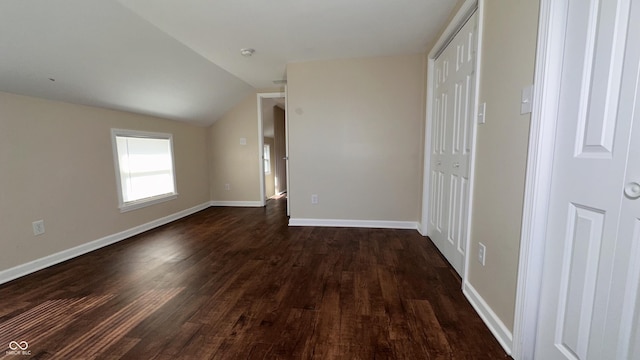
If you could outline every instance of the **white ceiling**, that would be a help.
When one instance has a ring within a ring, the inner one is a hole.
[[[243,0],[1,0],[0,5],[0,91],[4,91],[57,100],[142,113],[205,125],[210,124],[256,88],[274,88],[273,80],[285,79],[286,63],[303,61],[419,53],[426,51],[444,25],[457,0],[274,0],[267,1]],[[255,48],[255,54],[248,59],[239,55],[239,50],[246,47]]]

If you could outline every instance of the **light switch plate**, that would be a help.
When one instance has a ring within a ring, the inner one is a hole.
[[[245,138],[240,138],[240,145],[246,145],[247,143],[247,139]]]
[[[486,247],[484,244],[480,243],[479,242],[478,255],[478,261],[483,265],[481,266],[485,266]]]
[[[486,120],[486,102],[484,102],[480,104],[478,108],[478,124],[485,124]]]
[[[521,114],[527,114],[532,112],[533,93],[534,89],[532,84],[522,89],[521,96]]]

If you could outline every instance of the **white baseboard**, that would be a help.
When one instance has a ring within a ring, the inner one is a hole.
[[[423,227],[421,222],[419,222],[416,224],[418,232],[421,234],[421,235],[426,237],[427,235],[427,231],[426,227],[427,226]]]
[[[512,333],[504,324],[470,283],[465,282],[463,288],[463,293],[497,340],[508,355],[512,355],[513,338]]]
[[[166,224],[205,209],[209,207],[209,203],[204,203],[194,207],[172,214],[115,234],[109,235],[104,237],[42,258],[1,271],[0,272],[0,284],[5,283],[18,278],[62,262],[123,240],[152,229]]]
[[[296,218],[290,218],[289,222],[289,226],[306,226],[329,227],[340,227],[363,228],[379,228],[402,229],[407,229],[418,230],[418,222],[400,221],[388,221],[366,220],[352,220],[330,219],[318,219]]]
[[[211,201],[209,206],[224,207],[261,207],[264,205],[259,201]]]

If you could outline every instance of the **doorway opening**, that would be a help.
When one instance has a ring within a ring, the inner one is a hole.
[[[267,199],[287,197],[287,214],[289,213],[288,200],[288,147],[286,125],[286,100],[285,93],[260,93],[257,100],[258,104],[259,137],[260,176],[261,197],[262,205],[265,206]]]

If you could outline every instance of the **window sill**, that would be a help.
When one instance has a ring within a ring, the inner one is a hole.
[[[122,204],[119,207],[121,213],[123,213],[139,209],[156,204],[172,200],[177,198],[178,194],[176,193],[161,195],[149,198],[142,199]]]

